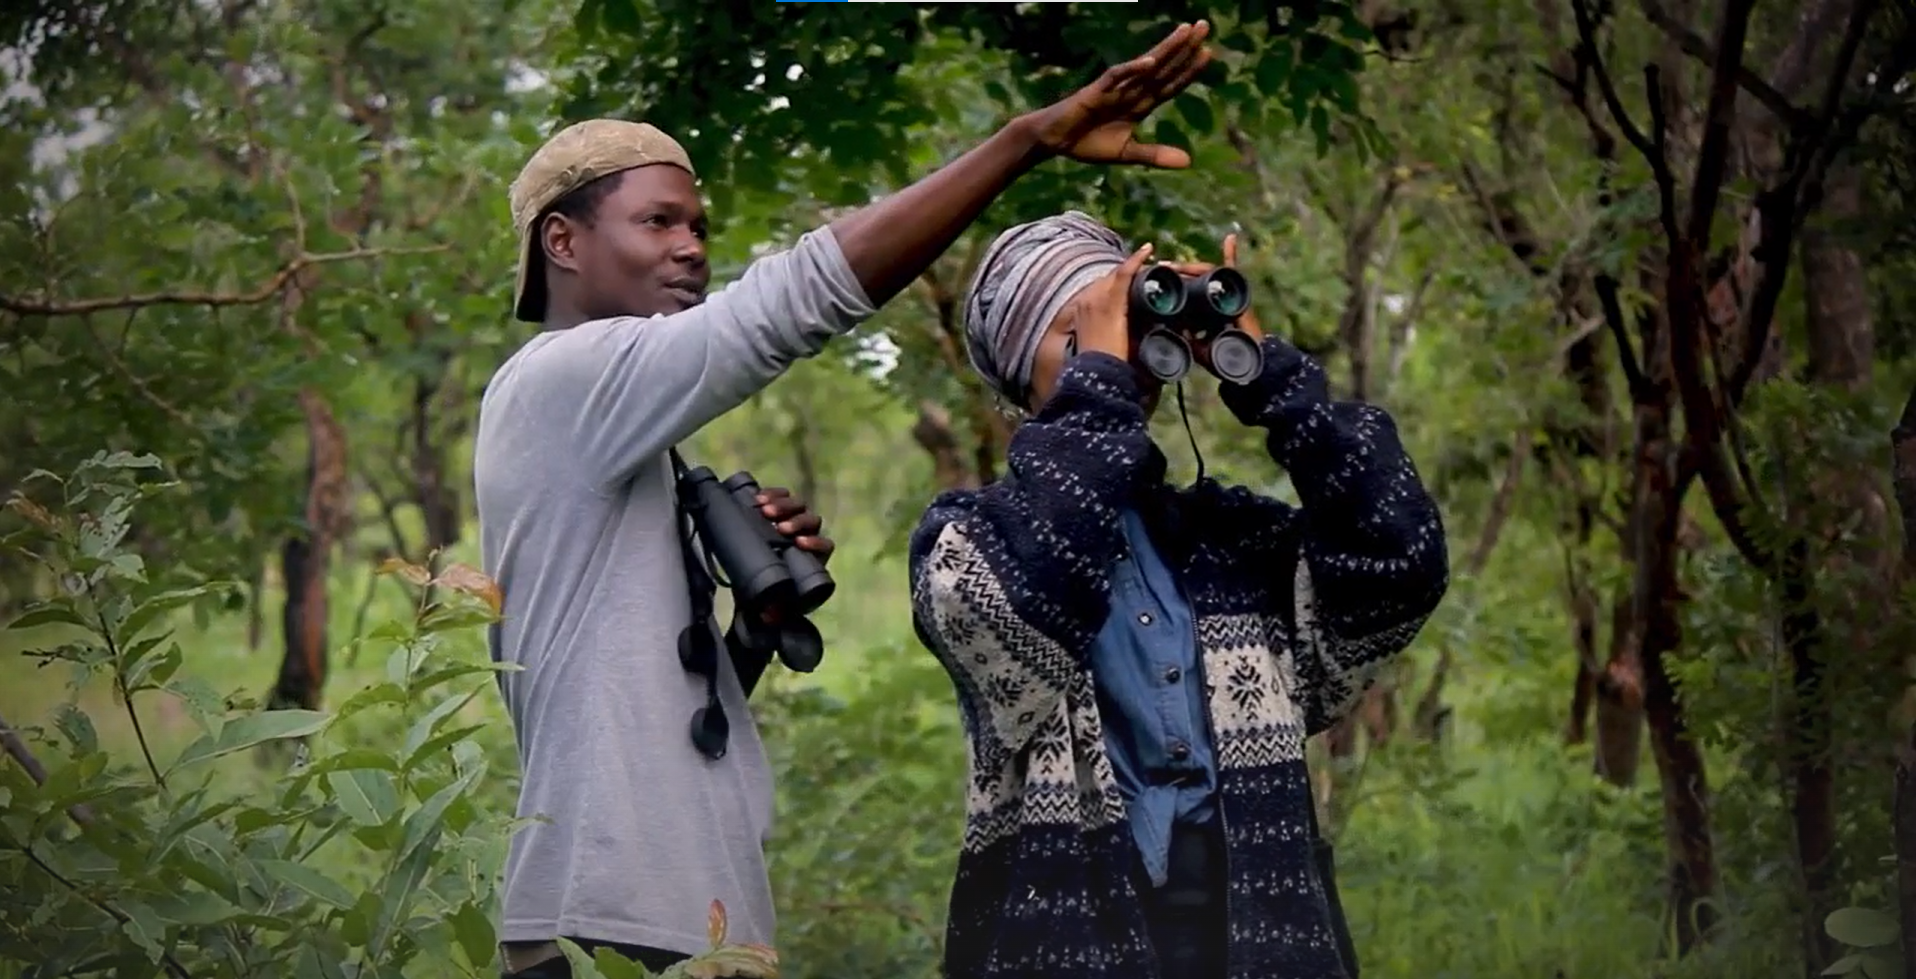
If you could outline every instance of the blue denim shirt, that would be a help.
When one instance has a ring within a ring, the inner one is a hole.
[[[1121,513],[1123,545],[1111,572],[1110,614],[1092,646],[1090,657],[1108,753],[1127,809],[1131,831],[1154,887],[1165,883],[1171,827],[1176,822],[1201,822],[1210,818],[1217,780],[1206,715],[1194,620],[1174,576],[1150,542],[1142,518],[1133,510]]]

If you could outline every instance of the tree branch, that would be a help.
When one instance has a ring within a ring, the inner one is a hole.
[[[1742,67],[1749,20],[1756,0],[1727,0],[1720,21],[1715,47],[1716,57],[1711,79],[1701,141],[1690,191],[1690,207],[1687,224],[1687,236],[1696,255],[1708,253],[1712,226],[1727,166],[1731,132],[1738,92],[1737,72]]]
[[[65,316],[164,305],[179,305],[216,307],[254,305],[269,301],[284,290],[299,273],[321,265],[393,255],[423,254],[443,251],[450,247],[444,244],[403,248],[362,248],[343,252],[302,254],[283,266],[263,284],[250,291],[229,293],[178,291],[65,301],[24,298],[0,293],[0,309],[21,316]]]
[[[1676,43],[1682,51],[1714,70],[1718,62],[1716,51],[1708,41],[1687,27],[1656,0],[1640,0],[1640,7],[1648,20]],[[1735,79],[1738,85],[1771,110],[1793,128],[1808,121],[1809,115],[1745,65],[1739,63],[1735,70]]]
[[[4,718],[0,716],[0,744],[4,745],[7,754],[19,764],[36,785],[44,785],[48,777],[47,771],[15,729]],[[90,808],[83,804],[76,804],[67,810],[75,822],[84,826],[93,823],[94,816]]]
[[[1599,54],[1596,43],[1596,23],[1588,7],[1588,0],[1570,0],[1576,23],[1578,40],[1575,48],[1577,60],[1594,75],[1607,108],[1626,138],[1644,157],[1654,169],[1663,167],[1661,157],[1640,128],[1632,121]],[[1652,99],[1652,112],[1658,111]]]
[[[1593,285],[1599,299],[1605,321],[1608,326],[1619,349],[1619,358],[1629,392],[1636,401],[1648,400],[1650,386],[1642,370],[1624,322],[1624,315],[1619,296],[1619,283],[1614,277],[1601,273],[1593,277]]]

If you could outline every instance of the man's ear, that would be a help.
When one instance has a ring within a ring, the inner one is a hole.
[[[542,223],[539,234],[542,248],[548,259],[556,266],[564,270],[576,272],[578,261],[575,251],[577,226],[564,214],[555,213],[547,216]]]

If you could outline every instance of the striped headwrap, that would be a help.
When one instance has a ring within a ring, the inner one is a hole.
[[[1027,407],[1035,355],[1048,326],[1075,295],[1122,263],[1129,255],[1119,234],[1082,212],[1068,212],[1010,228],[999,235],[985,252],[965,299],[964,314],[968,354],[975,369],[994,390],[1017,407]]]

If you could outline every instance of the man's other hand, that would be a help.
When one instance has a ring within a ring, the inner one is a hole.
[[[822,535],[822,520],[820,516],[809,511],[806,502],[792,495],[789,490],[781,487],[762,488],[757,499],[763,516],[772,521],[779,532],[793,539],[796,546],[816,555],[822,564],[829,561],[835,546],[833,541]]]
[[[1065,99],[1027,117],[1033,137],[1044,150],[1083,162],[1142,165],[1166,169],[1182,169],[1191,166],[1191,156],[1181,148],[1137,142],[1135,127],[1154,110],[1183,91],[1211,61],[1212,53],[1203,43],[1211,27],[1201,19],[1194,24],[1182,24],[1144,56],[1109,68],[1099,79]]]

